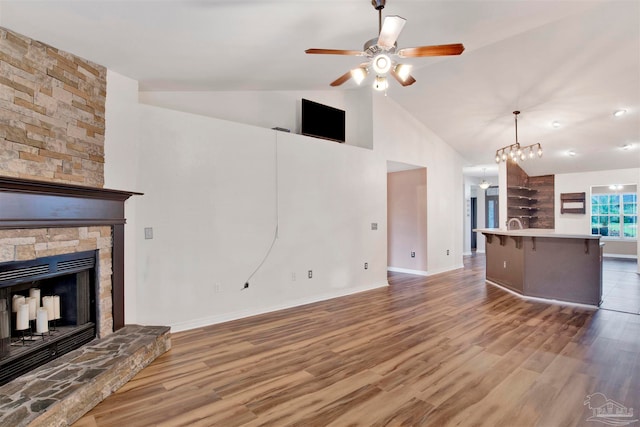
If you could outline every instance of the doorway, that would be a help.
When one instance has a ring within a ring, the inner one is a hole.
[[[486,220],[486,228],[499,228],[500,221],[499,220],[499,204],[498,187],[494,186],[490,187],[486,190],[485,200]]]
[[[390,271],[421,275],[427,275],[427,173],[426,168],[414,165],[387,161],[387,266]]]

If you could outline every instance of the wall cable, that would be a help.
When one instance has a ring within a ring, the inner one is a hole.
[[[249,282],[265,263],[272,251],[279,236],[279,168],[278,155],[279,151],[278,142],[278,131],[273,130],[275,134],[274,153],[274,167],[275,189],[275,212],[276,220],[274,234],[272,241],[262,260],[249,276],[245,282],[243,288],[244,289],[248,288]]]

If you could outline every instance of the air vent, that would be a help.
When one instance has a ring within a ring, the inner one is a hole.
[[[34,260],[0,263],[0,287],[12,286],[22,283],[45,279],[61,275],[74,273],[95,268],[97,251],[85,251],[83,252],[72,253],[39,258]]]
[[[57,263],[57,272],[65,272],[73,270],[82,270],[92,268],[94,267],[95,258],[85,258],[83,259],[74,260],[66,261],[62,261]]]
[[[3,272],[0,272],[0,282],[22,279],[30,277],[43,275],[49,273],[49,267],[48,263],[43,265],[31,266],[31,267],[15,269]]]

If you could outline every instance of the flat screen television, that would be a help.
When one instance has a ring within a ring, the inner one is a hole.
[[[302,113],[301,134],[345,143],[345,111],[305,99],[302,99]]]

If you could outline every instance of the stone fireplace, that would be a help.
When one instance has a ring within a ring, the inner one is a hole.
[[[33,368],[63,354],[55,340],[48,347],[37,340],[21,342],[24,332],[15,330],[15,314],[10,314],[12,295],[28,296],[30,288],[42,288],[41,292],[74,294],[77,302],[77,296],[86,294],[87,301],[82,302],[78,310],[88,311],[88,314],[66,313],[67,320],[77,323],[79,315],[83,325],[65,325],[63,319],[60,326],[74,326],[78,331],[70,337],[80,346],[96,337],[103,338],[124,326],[124,201],[132,195],[140,193],[84,187],[68,184],[51,183],[0,176],[0,277],[0,313],[5,312],[4,318],[10,318],[8,331],[12,341],[0,356],[0,367],[8,371],[2,360],[12,359],[29,344],[41,353],[38,363],[25,363]],[[19,364],[14,373],[8,372],[5,379],[0,378],[0,384],[26,372]],[[59,284],[68,282],[67,272],[59,270],[61,263],[69,268],[75,286]],[[78,281],[83,282],[78,290]]]
[[[124,325],[124,202],[135,193],[104,189],[107,71],[105,67],[7,29],[0,27],[0,193],[0,266],[19,265],[36,260],[92,255],[94,266],[82,278],[74,277],[75,282],[85,282],[73,297],[89,303],[89,319],[80,328],[94,329],[90,334],[98,338],[0,386],[0,425],[23,426],[45,426],[70,424],[131,378],[145,366],[170,348],[169,327]],[[15,293],[26,295],[35,283],[48,277],[17,284],[0,281],[0,287],[10,300]],[[67,281],[62,285],[51,285],[50,293],[60,293],[61,305],[65,294],[71,292]],[[17,340],[19,336],[9,324],[7,333]],[[43,353],[59,352],[56,346]],[[50,285],[40,282],[41,290]],[[88,296],[78,297],[88,289]]]

